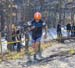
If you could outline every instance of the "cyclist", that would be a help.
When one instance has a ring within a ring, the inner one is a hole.
[[[46,38],[47,34],[47,27],[46,23],[42,20],[42,14],[40,12],[36,12],[35,14],[34,12],[34,19],[30,22],[28,22],[28,26],[31,26],[29,27],[29,31],[31,31],[32,35],[31,33],[32,39],[32,46],[35,52],[34,56],[34,60],[38,60],[37,55],[41,56],[39,52],[40,52],[40,43],[42,35],[42,30],[45,29],[45,33],[44,37]]]

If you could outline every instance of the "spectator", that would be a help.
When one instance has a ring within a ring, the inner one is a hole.
[[[70,37],[71,35],[71,24],[69,22],[66,26],[67,30],[67,36]]]
[[[60,23],[58,23],[57,28],[57,33],[58,41],[61,41],[61,37],[62,35],[61,31],[61,27]]]
[[[72,25],[71,34],[72,32],[72,37],[74,37],[75,35],[75,25]]]
[[[15,37],[16,33],[15,29],[12,29],[12,40],[13,42],[16,41],[16,35]],[[13,52],[15,49],[16,43],[11,44],[13,45]]]
[[[22,41],[21,40],[21,36],[19,27],[16,32],[16,37],[17,41]],[[21,50],[21,43],[19,42],[17,44],[17,52],[20,52]]]

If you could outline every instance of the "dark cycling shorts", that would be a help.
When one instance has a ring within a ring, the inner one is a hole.
[[[41,41],[41,37],[36,37],[38,38],[32,38],[32,43],[39,42]]]

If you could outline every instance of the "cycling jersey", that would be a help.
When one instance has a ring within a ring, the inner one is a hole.
[[[33,29],[32,30],[32,38],[33,40],[37,40],[38,38],[42,36],[42,27],[45,27],[46,25],[46,23],[41,20],[38,22],[37,22],[34,20],[30,22],[29,25],[31,25],[31,26],[35,28]]]

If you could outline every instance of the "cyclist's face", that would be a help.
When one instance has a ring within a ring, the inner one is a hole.
[[[40,21],[38,20],[34,20],[38,23]]]

